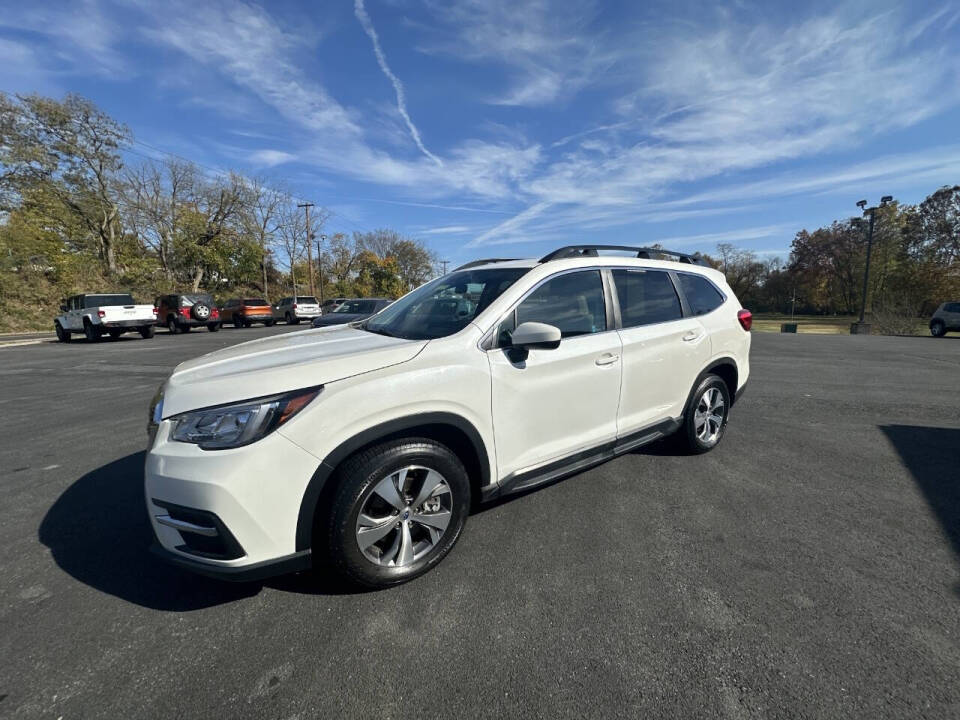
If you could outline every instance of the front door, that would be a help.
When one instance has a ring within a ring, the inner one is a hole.
[[[523,300],[498,329],[498,348],[488,351],[492,380],[492,408],[499,476],[501,480],[612,441],[616,435],[616,417],[620,390],[621,346],[619,336],[608,324],[603,285],[599,270],[560,274],[542,284]],[[544,322],[560,328],[562,339],[557,349],[532,349],[522,361],[507,348],[511,332],[517,325],[529,321]]]

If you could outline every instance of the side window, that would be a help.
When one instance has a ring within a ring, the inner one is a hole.
[[[627,328],[665,322],[680,319],[682,315],[681,305],[672,281],[666,272],[651,270],[646,271],[614,270],[613,275],[621,311],[622,327]]]
[[[945,308],[946,312],[956,313],[960,313],[960,303],[949,303]]]
[[[603,287],[599,271],[582,271],[558,276],[544,283],[518,305],[515,313],[517,325],[526,322],[541,322],[559,327],[563,338],[606,331],[607,327]],[[512,328],[501,327],[499,333],[505,338],[504,331],[512,332]]]
[[[723,304],[723,297],[713,284],[701,276],[685,273],[678,273],[680,285],[692,312],[695,316],[707,314]]]

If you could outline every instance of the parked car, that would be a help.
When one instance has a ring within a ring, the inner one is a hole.
[[[130,294],[81,294],[64,299],[60,307],[61,313],[54,321],[57,338],[61,342],[70,342],[73,333],[83,332],[88,341],[96,341],[106,334],[112,339],[118,339],[122,333],[135,331],[139,332],[143,338],[148,339],[154,336],[156,317],[154,305],[137,304]]]
[[[291,325],[299,324],[301,320],[311,320],[321,315],[321,310],[316,298],[312,296],[295,296],[283,298],[273,307],[273,316],[275,320],[282,320]]]
[[[264,300],[260,298],[235,298],[227,301],[220,311],[221,323],[232,322],[235,328],[249,327],[256,322],[261,322],[268,327],[272,326],[275,322],[271,306]]]
[[[649,258],[669,251],[632,248],[633,257],[599,256],[597,246],[563,247],[541,259],[473,263],[418,288],[360,325],[331,327],[315,333],[279,335],[198,357],[179,365],[152,401],[145,471],[146,504],[160,555],[187,569],[238,581],[328,564],[355,583],[376,588],[400,583],[429,571],[451,550],[464,528],[472,503],[534,488],[674,433],[689,453],[705,453],[721,443],[733,405],[748,381],[751,313],[743,309],[723,276],[696,257],[671,252],[677,262]]]
[[[328,314],[315,318],[312,322],[312,327],[316,328],[349,323],[363,320],[385,308],[394,301],[386,298],[365,298],[363,299],[348,299],[339,305],[337,309]]]
[[[931,319],[929,327],[933,337],[941,337],[950,331],[960,331],[960,302],[944,302],[936,311]]]
[[[211,333],[219,330],[221,323],[218,309],[211,295],[207,294],[173,294],[160,296],[155,300],[158,322],[166,326],[170,333],[188,332],[194,327],[206,327]]]
[[[328,314],[336,310],[348,298],[340,297],[330,298],[324,301],[321,306],[321,314]]]

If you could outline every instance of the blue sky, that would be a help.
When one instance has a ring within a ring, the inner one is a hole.
[[[333,211],[326,233],[391,227],[422,239],[452,263],[485,256],[533,256],[571,242],[660,243],[675,249],[711,251],[719,241],[785,257],[795,231],[853,215],[856,200],[889,194],[911,204],[945,183],[960,183],[960,6],[950,2],[703,3],[488,0],[343,0],[339,2],[219,2],[77,0],[68,3],[0,1],[0,90],[58,95],[71,90],[89,97],[135,132],[137,154],[179,153],[212,169],[232,168],[265,177]]]

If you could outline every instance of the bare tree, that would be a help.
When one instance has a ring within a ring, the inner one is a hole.
[[[187,204],[193,202],[196,189],[198,172],[196,166],[191,163],[171,158],[159,162],[149,161],[125,174],[124,193],[128,219],[143,245],[155,253],[165,275],[169,279],[173,272],[174,241],[183,231],[183,218]]]
[[[290,195],[284,191],[269,187],[262,178],[253,178],[248,181],[247,191],[248,195],[243,214],[245,229],[257,240],[261,253],[260,267],[262,279],[262,290],[265,298],[269,303],[267,264],[270,248],[277,242],[279,234],[286,220],[284,216],[284,208],[290,206],[292,202]]]

